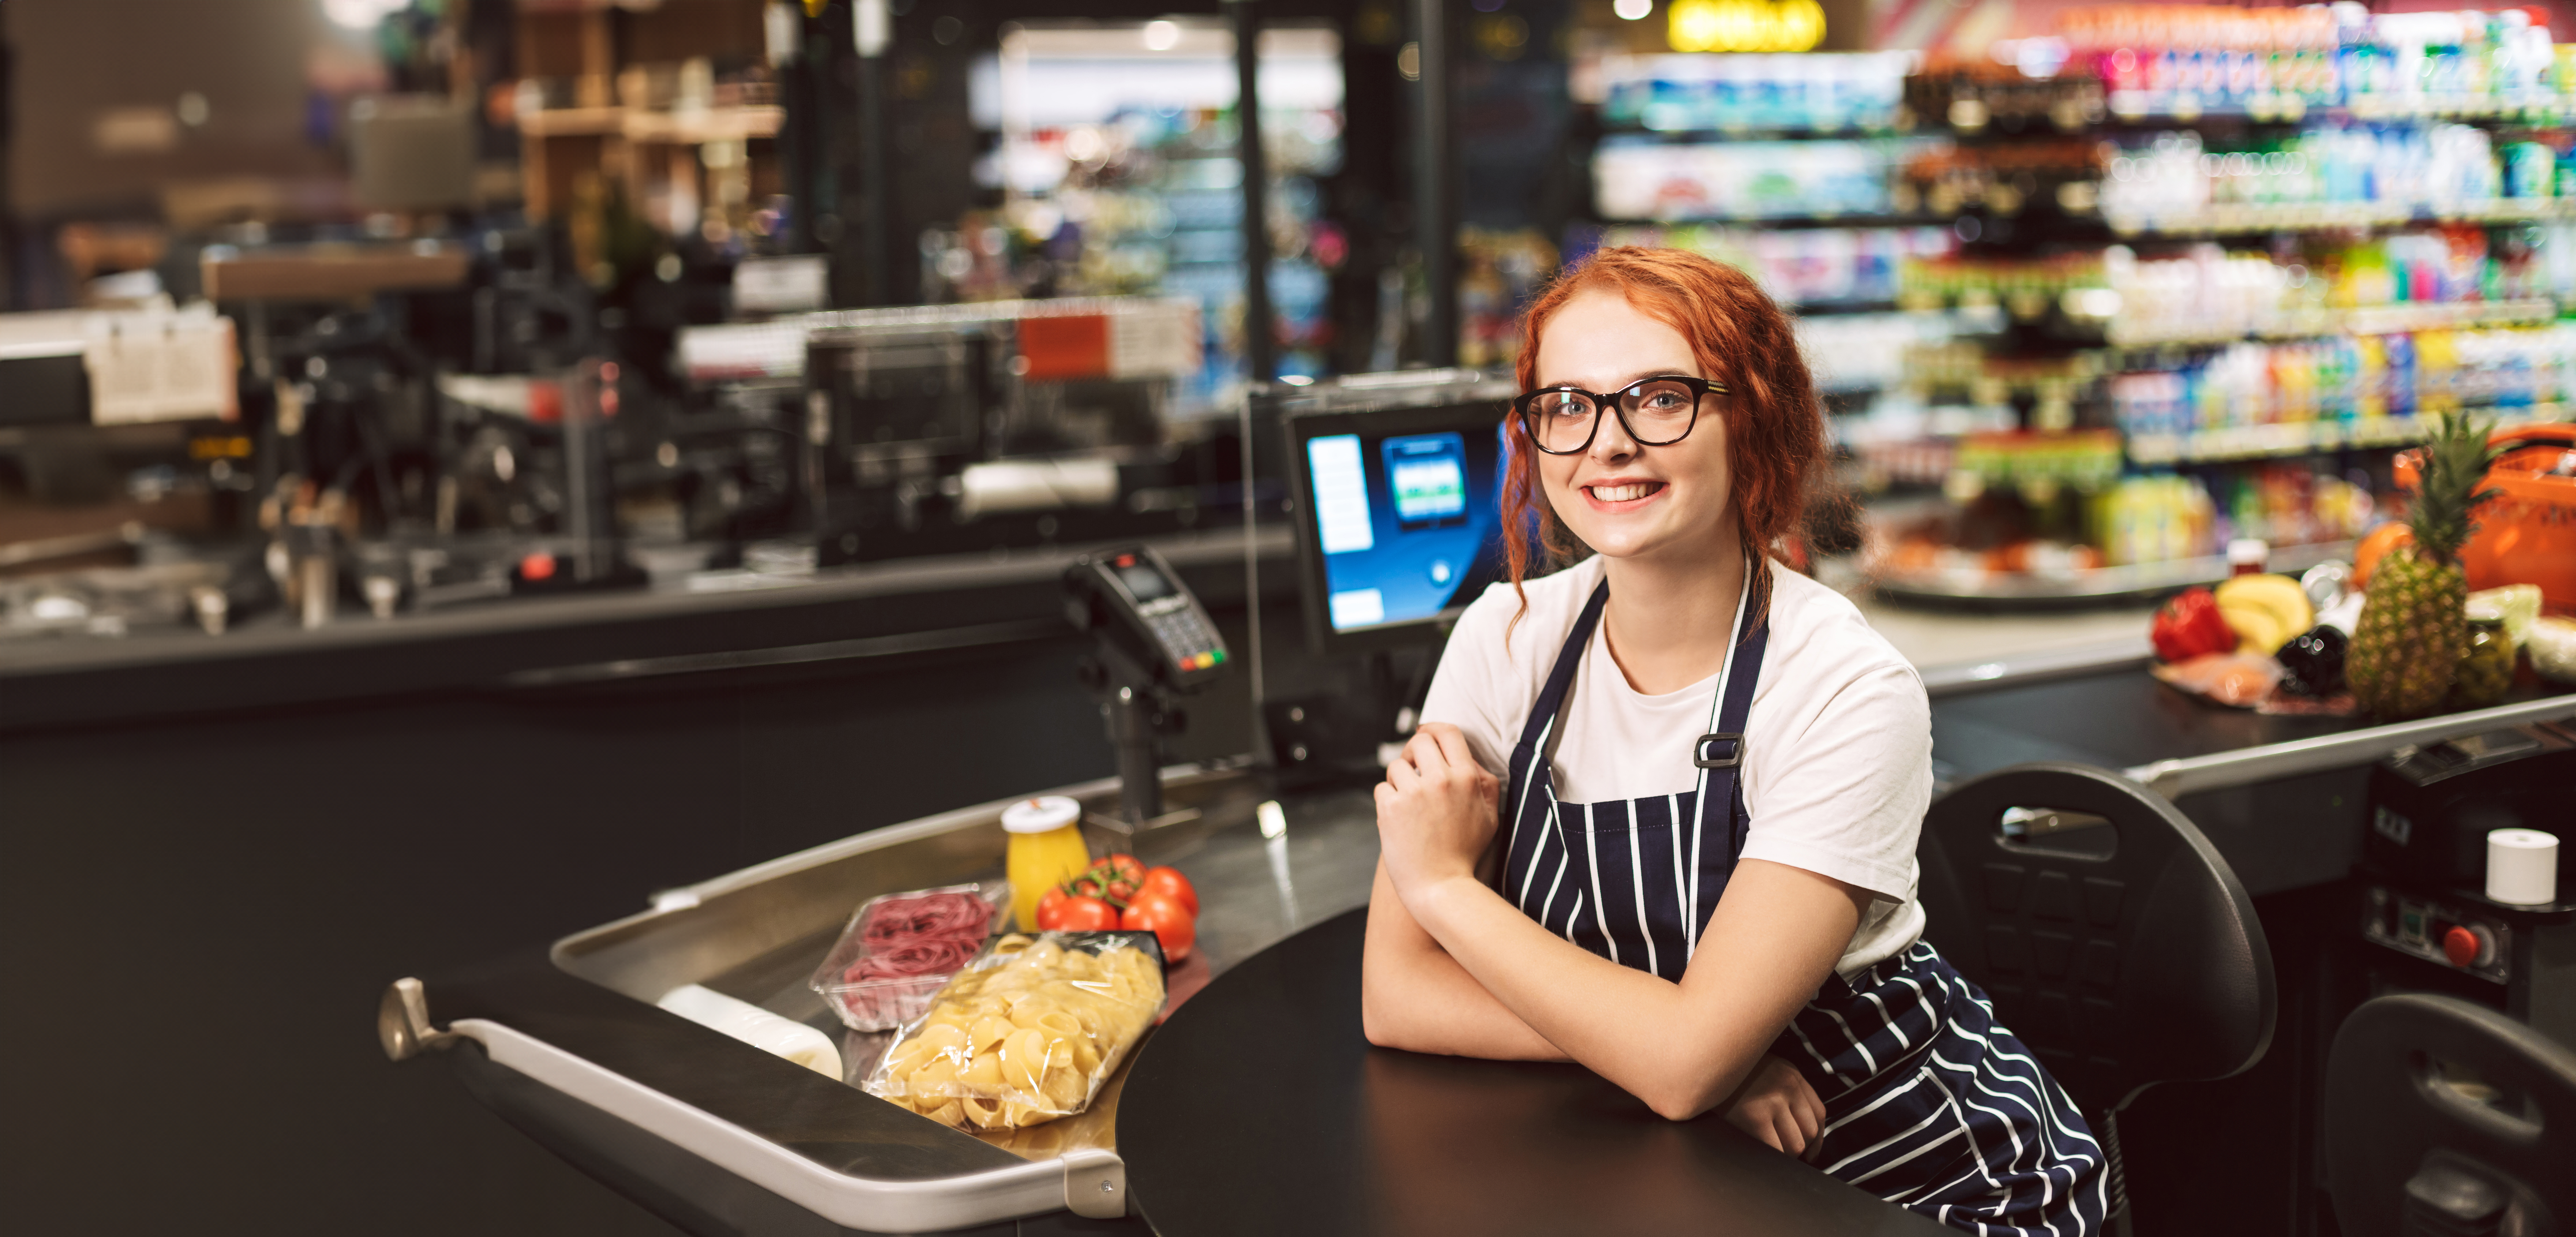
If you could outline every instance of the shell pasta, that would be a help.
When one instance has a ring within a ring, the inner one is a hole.
[[[1015,1130],[1081,1111],[1161,1009],[1165,993],[1163,970],[1147,933],[1049,933],[1004,935],[946,984],[921,1017],[907,1025],[864,1084],[864,1090],[933,1119],[968,1130]]]

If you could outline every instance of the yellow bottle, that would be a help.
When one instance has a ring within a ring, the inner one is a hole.
[[[1007,862],[1015,921],[1021,931],[1035,931],[1037,905],[1048,890],[1083,873],[1091,859],[1079,829],[1081,810],[1075,799],[1059,796],[1045,796],[1017,802],[1004,810],[1000,822],[1010,835]]]

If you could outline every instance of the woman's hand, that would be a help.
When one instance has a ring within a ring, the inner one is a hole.
[[[1383,861],[1400,895],[1453,877],[1473,878],[1474,866],[1497,830],[1498,782],[1476,762],[1464,736],[1454,725],[1428,722],[1416,732],[1375,791]]]
[[[1763,1055],[1727,1105],[1726,1119],[1769,1146],[1798,1158],[1812,1160],[1821,1144],[1820,1133],[1825,1117],[1824,1105],[1808,1082],[1794,1067],[1774,1056]]]

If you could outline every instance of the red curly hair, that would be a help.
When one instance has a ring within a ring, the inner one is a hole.
[[[1701,256],[1668,248],[1614,247],[1600,250],[1564,272],[1524,310],[1516,378],[1522,390],[1534,390],[1537,352],[1548,320],[1576,296],[1595,290],[1616,291],[1638,310],[1674,328],[1687,340],[1703,376],[1721,383],[1729,393],[1715,397],[1726,433],[1732,496],[1749,564],[1763,561],[1761,550],[1793,549],[1811,496],[1829,485],[1829,445],[1823,411],[1787,314],[1743,271]],[[1511,446],[1500,506],[1506,530],[1528,529],[1534,517],[1540,544],[1554,564],[1570,561],[1579,549],[1545,498],[1525,425],[1514,415],[1506,421]],[[1532,551],[1527,535],[1505,535],[1506,565],[1517,592],[1531,567]],[[1768,610],[1768,572],[1750,573],[1756,616]]]

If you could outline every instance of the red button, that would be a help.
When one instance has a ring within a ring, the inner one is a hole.
[[[2465,926],[2454,926],[2444,934],[2442,943],[2445,957],[2454,967],[2467,968],[2477,962],[2486,945],[2480,934]]]
[[[531,582],[545,581],[556,573],[557,561],[551,553],[539,551],[525,555],[519,566],[521,578]]]

